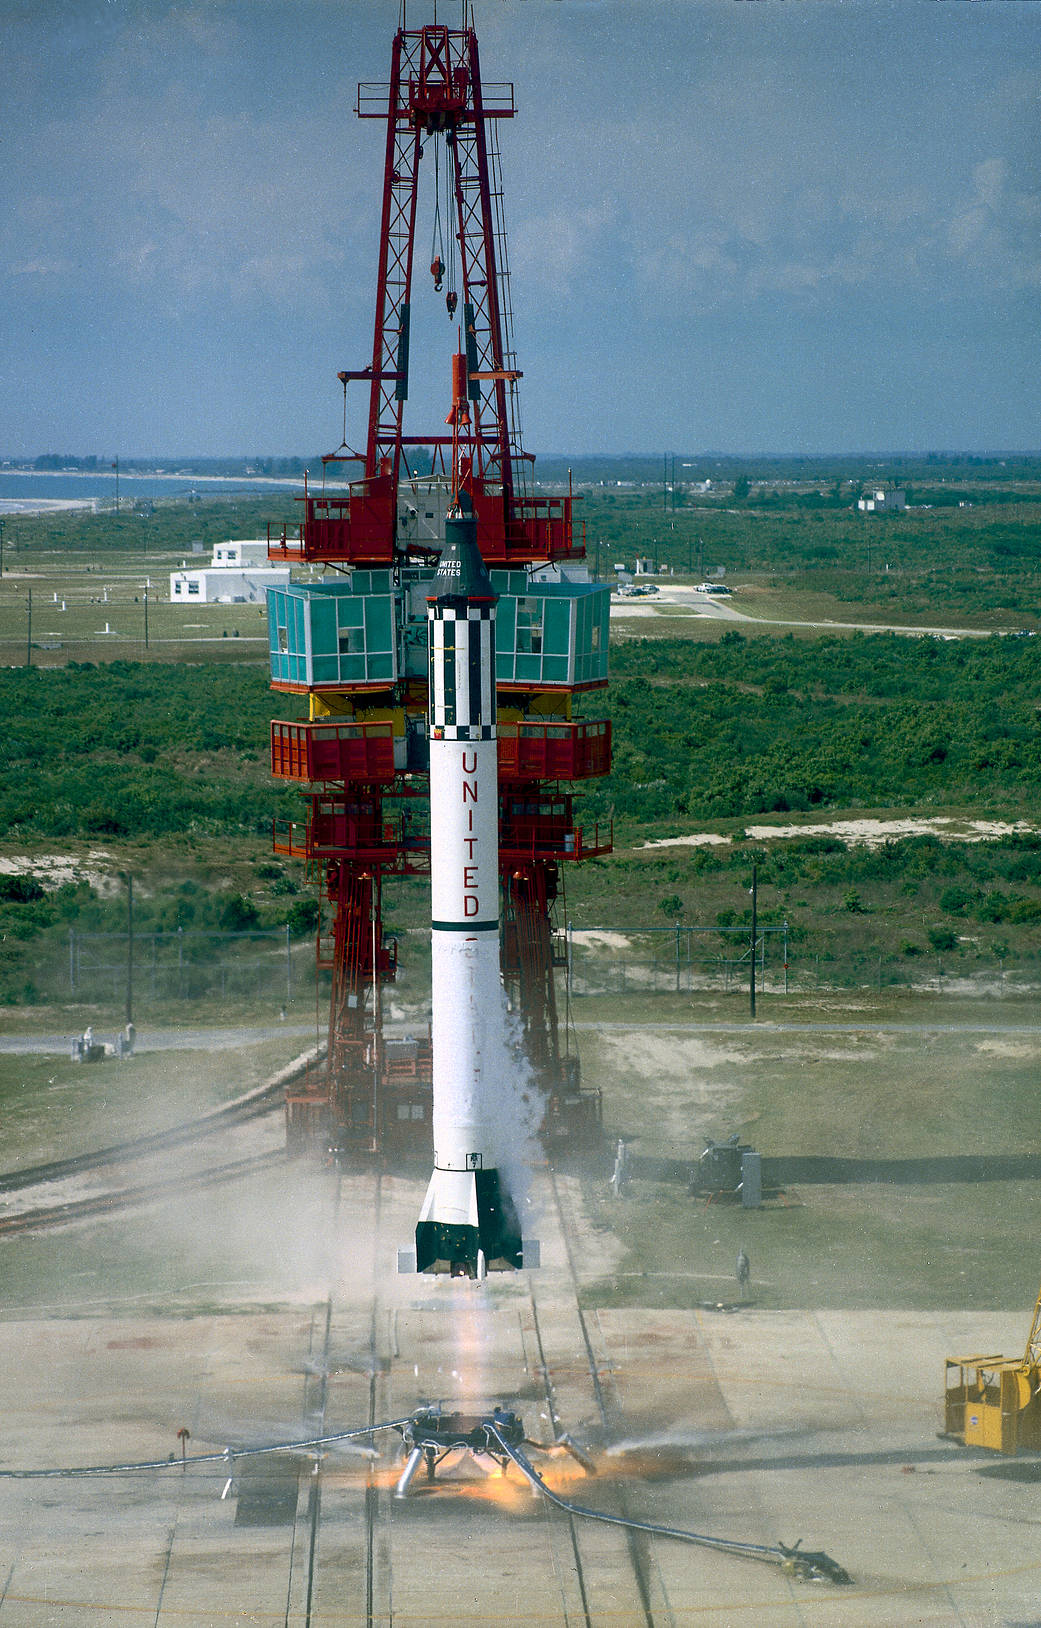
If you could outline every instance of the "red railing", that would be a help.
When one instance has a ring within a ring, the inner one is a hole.
[[[612,848],[613,822],[591,827],[576,826],[563,819],[548,818],[539,820],[510,820],[501,826],[499,855],[501,863],[516,863],[521,861],[551,858],[570,861],[579,861],[610,852]]]
[[[586,722],[500,723],[497,728],[499,773],[505,780],[572,780],[605,775],[611,770],[611,725],[606,719]]]
[[[395,559],[396,509],[391,475],[378,475],[352,483],[348,489],[316,495],[305,487],[303,520],[294,536],[289,526],[267,540],[269,560],[293,563],[328,561],[348,562],[364,566],[390,566]],[[477,525],[477,541],[486,564],[505,564],[565,558],[576,553],[572,535],[573,497],[565,495],[513,498],[508,519],[504,519],[502,490],[474,476],[470,484]],[[445,438],[434,438],[432,444],[439,446]]]
[[[306,860],[310,857],[307,839],[307,828],[306,823],[284,819],[275,819],[272,828],[273,852],[284,856]]]
[[[531,557],[552,559],[570,555],[573,551],[572,528],[572,498],[568,496],[541,497],[535,498],[514,498],[512,519],[523,540],[520,550],[511,538],[507,543],[507,552],[511,555],[521,552]]]
[[[349,490],[315,496],[305,486],[304,517],[298,536],[292,537],[285,527],[280,537],[268,537],[268,557],[273,560],[299,562],[328,560],[387,566],[393,563],[396,525],[395,500],[391,476],[381,475],[351,483]]]
[[[402,816],[374,815],[370,810],[338,800],[313,797],[311,815],[307,823],[284,820],[273,821],[273,849],[275,853],[308,861],[338,858],[390,866],[397,862],[405,847]]]
[[[392,863],[402,845],[403,832],[401,818],[375,812],[361,804],[353,804],[340,799],[327,799],[316,797],[308,827],[309,858],[347,857],[365,861]]]
[[[271,772],[274,777],[305,782],[384,782],[392,780],[395,774],[393,732],[390,722],[339,722],[324,719],[308,722],[271,721]]]

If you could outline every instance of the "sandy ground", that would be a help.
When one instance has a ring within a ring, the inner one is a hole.
[[[60,854],[12,854],[0,856],[0,875],[29,875],[46,890],[55,890],[69,883],[86,882],[103,897],[109,897],[126,886],[123,877],[112,872],[113,856],[105,849],[90,849],[83,858],[70,857],[68,853]]]
[[[950,841],[981,842],[1004,836],[1038,830],[1036,824],[1026,821],[1007,822],[949,817],[885,819],[872,818],[851,820],[809,821],[784,825],[749,825],[741,834],[748,840],[778,840],[821,835],[836,836],[848,846],[860,845],[876,848],[903,837],[929,834]],[[733,839],[713,833],[689,833],[643,842],[640,847],[645,849],[726,844]]]

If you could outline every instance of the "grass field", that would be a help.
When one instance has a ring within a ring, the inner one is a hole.
[[[30,568],[6,569],[0,589],[0,664],[9,665],[63,666],[75,661],[132,660],[136,661],[243,660],[267,661],[266,609],[255,604],[208,604],[188,606],[170,603],[169,573],[179,568],[183,557],[163,552],[135,558],[122,554],[96,565],[67,554],[41,556]]]
[[[66,510],[46,516],[16,516],[5,519],[4,571],[0,581],[0,665],[62,666],[72,661],[267,661],[265,605],[185,605],[170,603],[169,573],[210,563],[213,544],[231,538],[258,538],[299,522],[300,510],[292,499],[274,490],[268,498],[209,498],[194,504],[164,500],[145,512],[96,514]]]
[[[590,561],[608,578],[615,560],[649,557],[676,573],[675,581],[693,583],[724,565],[738,611],[769,627],[786,628],[798,637],[814,637],[814,624],[924,628],[942,625],[981,633],[1041,629],[1036,580],[1041,511],[1034,484],[1021,482],[1013,502],[989,502],[985,485],[965,488],[966,507],[918,507],[902,516],[860,516],[848,508],[798,512],[758,507],[681,508],[665,517],[656,495],[636,494],[618,499],[587,491],[580,506]],[[94,514],[73,512],[8,518],[0,602],[0,664],[63,665],[70,661],[266,660],[263,609],[255,605],[170,605],[169,572],[208,560],[213,543],[229,538],[257,537],[299,524],[300,507],[275,490],[269,497],[159,503],[151,513]],[[619,638],[647,633],[715,642],[724,629],[684,608],[639,600],[618,605],[613,623]]]

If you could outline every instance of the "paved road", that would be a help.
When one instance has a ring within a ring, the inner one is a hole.
[[[681,606],[701,617],[757,627],[776,626],[831,631],[885,632],[917,637],[928,636],[947,638],[985,638],[994,636],[994,631],[940,626],[884,624],[866,622],[848,622],[829,619],[814,621],[749,614],[736,609],[730,601],[699,594],[694,588],[677,584],[659,584],[657,595],[642,599],[613,599],[611,608],[613,616],[650,618],[669,605]]]
[[[918,1034],[953,1031],[988,1034],[1041,1034],[1041,1017],[1035,1022],[1001,1022],[960,1018],[951,1022],[893,1022],[866,1017],[863,1021],[833,1022],[789,1022],[772,1020],[682,1021],[665,1019],[652,1021],[579,1021],[574,1024],[577,1030],[622,1032],[655,1031],[690,1033],[856,1033],[861,1032]],[[161,1029],[139,1032],[136,1041],[137,1052],[168,1050],[220,1050],[287,1036],[307,1040],[314,1040],[314,1025],[278,1024],[261,1027]],[[72,1035],[20,1035],[0,1035],[0,1055],[68,1055]],[[106,1031],[98,1030],[98,1040],[112,1039]]]
[[[135,1051],[142,1052],[176,1049],[207,1050],[215,1051],[288,1036],[309,1039],[314,1039],[315,1026],[287,1023],[253,1027],[235,1027],[138,1030],[135,1041]],[[64,1034],[0,1035],[0,1054],[50,1055],[55,1054],[68,1055],[73,1037],[72,1032]],[[95,1037],[98,1042],[113,1043],[117,1030],[97,1027]]]
[[[859,1022],[781,1022],[766,1020],[736,1020],[723,1022],[673,1021],[577,1021],[573,1026],[578,1030],[624,1032],[664,1031],[686,1033],[722,1032],[773,1033],[900,1033],[919,1034],[951,1032],[1036,1035],[1041,1033],[1041,1020],[1034,1023],[999,1023],[967,1021],[909,1023],[881,1021],[868,1017]]]

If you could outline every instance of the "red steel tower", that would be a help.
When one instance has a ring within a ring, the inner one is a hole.
[[[325,1066],[286,1099],[290,1143],[320,1142],[351,1153],[391,1153],[429,1140],[429,1046],[384,1034],[380,989],[396,975],[396,945],[383,933],[382,878],[428,869],[425,593],[443,542],[443,519],[454,481],[470,493],[479,547],[501,597],[496,642],[504,979],[546,1101],[546,1135],[572,1136],[598,1123],[598,1093],[583,1091],[556,1005],[554,912],[563,865],[610,849],[611,831],[576,824],[570,783],[610,770],[610,724],[577,713],[586,694],[606,686],[609,590],[590,580],[572,526],[572,495],[543,495],[521,442],[497,137],[498,120],[514,116],[512,85],[482,83],[475,32],[435,23],[415,30],[400,27],[394,39],[389,83],[358,86],[357,114],[387,123],[372,359],[365,368],[338,373],[344,394],[344,441],[323,462],[321,486],[305,483],[301,525],[268,540],[271,558],[323,568],[322,576],[268,593],[272,686],[309,697],[308,719],[272,724],[272,773],[306,786],[306,823],[276,830],[276,851],[303,856],[322,885],[330,926],[318,932],[318,966],[332,972],[328,1049]],[[451,380],[450,412],[434,434],[406,433],[414,264],[421,177],[433,194],[432,285],[451,319],[452,349],[427,375]],[[361,380],[368,388],[365,455],[352,453],[346,442],[348,385]],[[330,478],[354,457],[364,470],[344,486]]]

